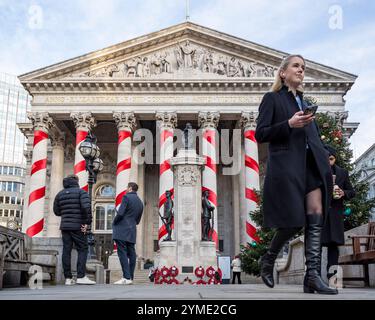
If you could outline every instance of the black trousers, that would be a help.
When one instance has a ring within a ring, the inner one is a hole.
[[[62,262],[64,274],[65,279],[72,278],[71,267],[71,252],[73,248],[73,243],[78,253],[77,266],[77,278],[81,278],[85,276],[87,256],[88,254],[88,249],[87,236],[83,232],[79,231],[68,231],[62,230],[63,251],[62,256]]]
[[[241,272],[233,272],[233,275],[232,284],[236,284],[235,283],[236,276],[238,279],[238,284],[239,284],[243,283],[241,281]]]
[[[331,266],[336,266],[338,265],[339,253],[339,249],[337,244],[333,243],[332,243],[327,246],[327,266],[326,271],[327,269],[327,274],[332,274],[336,273],[336,272],[332,270],[330,271]]]

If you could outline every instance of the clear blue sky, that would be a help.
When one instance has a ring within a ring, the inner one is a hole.
[[[375,0],[340,0],[336,1],[322,0],[317,1],[303,0],[270,1],[266,0],[190,0],[190,21],[282,51],[293,53],[300,53],[308,59],[321,63],[358,75],[357,81],[345,98],[350,122],[361,122],[351,141],[356,158],[375,142]],[[0,71],[18,75],[27,72],[111,45],[185,21],[185,0],[67,0],[63,1],[41,0],[0,0]],[[341,26],[335,18],[342,12]]]

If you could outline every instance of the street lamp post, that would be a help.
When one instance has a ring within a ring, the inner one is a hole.
[[[100,150],[96,143],[97,143],[97,139],[90,131],[80,146],[79,149],[86,162],[86,170],[88,173],[88,190],[90,202],[92,208],[92,192],[93,184],[96,183],[97,174],[103,169],[103,161],[99,158],[100,154]],[[95,239],[91,229],[91,224],[88,228],[87,233],[89,249],[88,252],[88,260],[97,260],[95,249]]]

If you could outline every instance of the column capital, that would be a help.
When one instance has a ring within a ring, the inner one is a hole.
[[[41,130],[48,134],[50,129],[55,126],[55,124],[53,120],[50,116],[48,112],[29,112],[28,111],[27,116],[31,121],[33,126],[33,130]]]
[[[173,129],[177,126],[177,113],[175,112],[156,112],[156,120],[159,127],[165,127]]]
[[[341,128],[343,127],[344,122],[348,117],[348,111],[329,111],[326,113],[336,121],[338,126]]]
[[[241,114],[240,123],[242,128],[247,129],[255,129],[256,125],[256,121],[258,114],[258,112],[254,111],[250,112],[242,112]]]
[[[91,131],[95,126],[96,128],[96,121],[94,117],[91,112],[72,112],[70,115],[74,123],[76,129],[78,130]]]
[[[52,131],[51,129],[50,136],[51,146],[53,147],[57,147],[64,148],[65,146],[65,133],[60,131],[56,126]]]
[[[113,115],[115,122],[119,131],[123,130],[127,130],[133,132],[137,125],[136,122],[136,118],[134,112],[114,112]]]
[[[220,113],[218,112],[204,112],[200,111],[198,114],[198,122],[199,126],[203,129],[208,128],[217,128],[219,121],[220,117]]]

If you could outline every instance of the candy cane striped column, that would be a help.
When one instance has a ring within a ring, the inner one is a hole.
[[[248,113],[242,113],[241,118],[241,123],[244,130],[244,134],[245,166],[244,170],[245,178],[245,206],[244,204],[246,219],[246,223],[244,227],[246,231],[246,243],[258,242],[259,238],[256,234],[257,228],[256,224],[250,219],[249,213],[257,209],[258,205],[258,200],[255,191],[260,189],[259,182],[259,168],[258,145],[255,137],[256,115],[255,111]]]
[[[74,173],[78,176],[79,180],[79,184],[80,188],[88,192],[88,174],[86,170],[86,163],[79,149],[80,145],[85,139],[88,134],[96,124],[95,120],[90,111],[86,113],[71,113],[70,117],[73,119],[75,125],[76,131],[76,143],[75,154],[74,169]]]
[[[26,230],[26,234],[31,237],[42,236],[44,224],[45,203],[47,162],[48,131],[53,125],[53,121],[48,113],[30,113],[27,117],[32,121],[34,129],[34,139],[33,146],[32,163],[30,177],[30,191],[28,199],[28,214]]]
[[[199,124],[202,130],[202,155],[206,161],[202,175],[202,194],[205,190],[209,190],[209,196],[208,198],[215,207],[213,221],[213,230],[211,236],[216,245],[216,250],[219,249],[218,226],[218,215],[217,208],[218,204],[217,199],[217,160],[216,153],[217,147],[216,140],[217,126],[219,122],[220,115],[217,111],[213,113],[209,112],[199,112],[198,116]]]
[[[130,180],[131,158],[132,137],[132,133],[136,125],[136,119],[133,112],[125,113],[121,112],[117,112],[113,114],[118,130],[118,153],[117,160],[116,183],[116,195],[115,204],[117,211],[121,203],[123,197],[126,193],[127,187]]]
[[[173,156],[173,136],[174,130],[177,124],[177,114],[173,112],[166,112],[164,113],[157,113],[156,116],[160,137],[160,168],[159,175],[160,173],[159,182],[159,212],[162,217],[164,214],[164,204],[166,200],[166,195],[165,193],[167,190],[172,191],[172,198],[174,197],[173,178],[173,172],[170,164],[170,160]],[[159,244],[167,235],[167,231],[164,224],[159,216],[159,225],[158,236]],[[172,222],[171,228],[174,229],[174,225]]]

